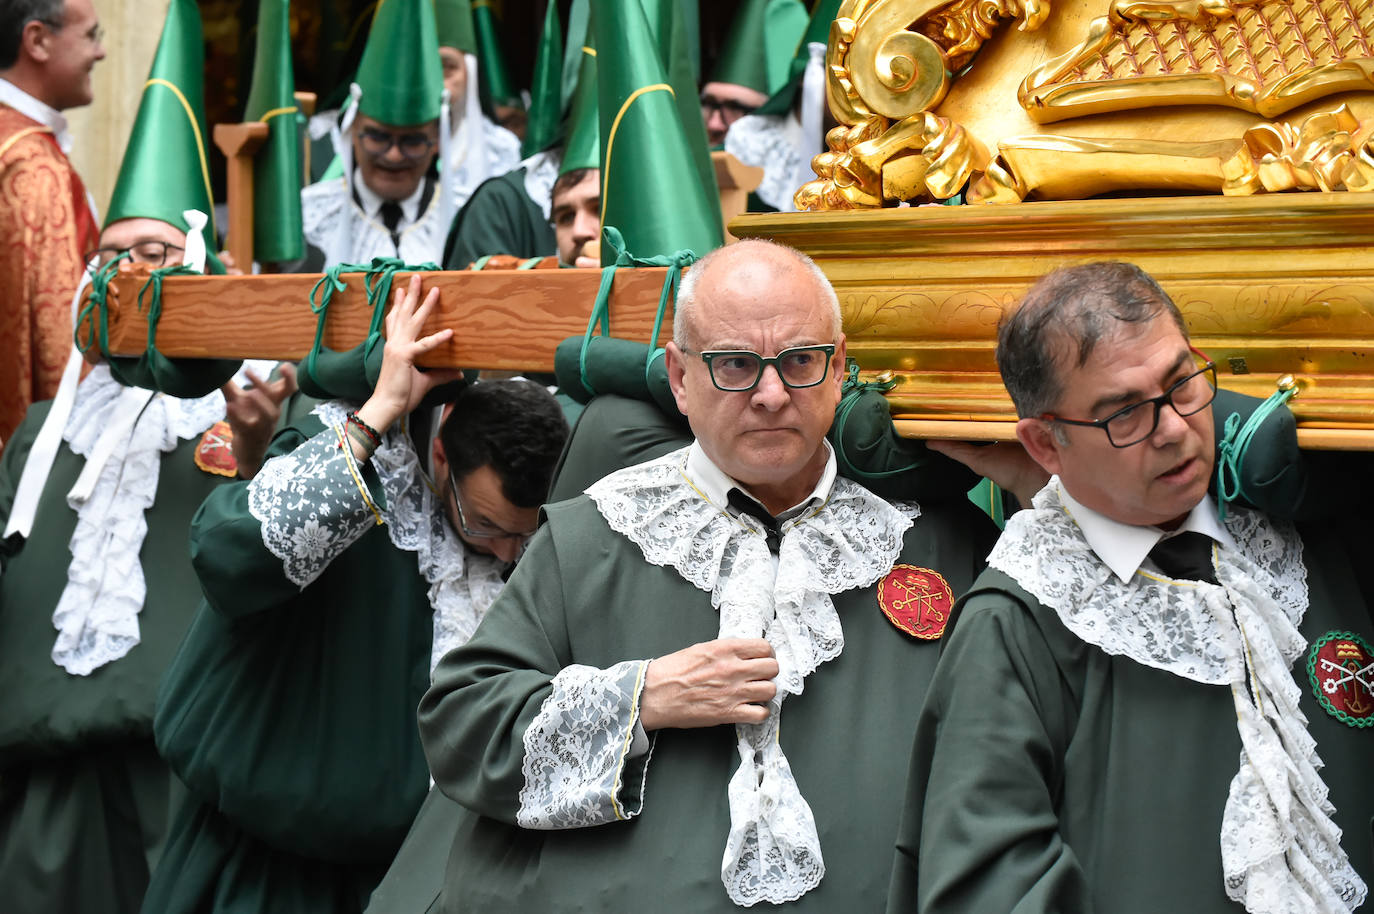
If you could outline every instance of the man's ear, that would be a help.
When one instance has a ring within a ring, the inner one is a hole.
[[[1062,465],[1061,450],[1063,446],[1059,441],[1051,424],[1043,419],[1023,418],[1016,423],[1016,436],[1030,457],[1047,472],[1051,474],[1059,474]]]
[[[665,347],[666,371],[671,390],[678,408],[684,416],[688,415],[685,379],[685,372],[686,364],[684,355],[675,342],[669,341]]]
[[[832,360],[831,370],[834,375],[833,383],[838,391],[842,390],[846,365],[847,351],[847,340],[844,334],[840,332]]]
[[[435,435],[432,444],[432,464],[436,479],[447,477],[448,463],[446,455],[441,439],[441,435]]]
[[[51,55],[49,43],[50,30],[45,24],[35,19],[25,23],[21,35],[20,53],[22,57],[25,53],[37,63],[46,63]]]

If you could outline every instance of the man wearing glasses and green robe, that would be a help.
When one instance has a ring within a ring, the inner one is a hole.
[[[728,911],[765,901],[816,912],[880,910],[885,896],[915,707],[934,662],[953,595],[971,584],[996,529],[961,494],[940,504],[896,506],[837,473],[837,455],[825,438],[840,398],[845,349],[836,294],[812,262],[782,245],[746,240],[714,251],[689,270],[679,291],[666,368],[674,396],[696,439],[688,447],[608,475],[577,498],[546,507],[547,520],[472,640],[442,661],[421,707],[421,730],[437,786],[466,808],[450,853],[440,911],[630,911],[646,907],[663,911]]]
[[[1018,414],[1017,438],[1052,478],[1028,509],[1013,515],[972,592],[964,598],[920,714],[889,912],[1209,912],[1348,911],[1362,904],[1371,872],[1371,725],[1374,721],[1374,655],[1366,538],[1352,535],[1369,508],[1367,474],[1345,489],[1336,515],[1323,523],[1293,523],[1235,504],[1219,506],[1206,494],[1214,465],[1215,366],[1190,346],[1182,318],[1164,291],[1134,265],[1109,263],[1065,268],[1040,280],[1001,328],[996,357]]]

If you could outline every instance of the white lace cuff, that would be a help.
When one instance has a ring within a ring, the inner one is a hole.
[[[313,582],[333,560],[362,536],[369,527],[382,521],[341,429],[330,426],[289,453],[272,458],[248,484],[248,507],[260,524],[264,546],[282,561],[285,577],[302,588]]]
[[[524,785],[520,791],[517,824],[525,828],[545,830],[585,827],[632,818],[642,810],[644,781],[652,749],[640,758],[629,757],[648,660],[625,661],[605,670],[576,664],[563,669],[552,681],[553,689],[524,734]],[[622,802],[621,790],[627,790],[629,803]]]

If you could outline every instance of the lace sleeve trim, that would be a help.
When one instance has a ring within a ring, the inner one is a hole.
[[[552,679],[553,690],[524,734],[524,785],[520,791],[517,823],[524,828],[547,830],[586,827],[632,818],[641,812],[648,759],[646,755],[638,784],[632,786],[628,804],[622,802],[621,792],[629,786],[624,783],[648,660],[622,662],[606,670],[580,665],[569,666]]]
[[[362,481],[355,464],[350,464],[351,452],[339,446],[341,431],[333,424],[289,453],[271,458],[248,484],[248,508],[260,523],[263,545],[283,563],[284,576],[302,589],[317,579],[326,567],[377,522],[371,501],[358,497],[354,480]]]

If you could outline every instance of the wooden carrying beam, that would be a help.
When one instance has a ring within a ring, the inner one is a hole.
[[[425,327],[426,335],[448,326],[455,329],[453,340],[423,358],[423,366],[546,372],[553,370],[555,346],[566,337],[584,334],[602,276],[598,269],[565,269],[545,271],[462,271],[425,273],[425,288],[439,287],[441,301]],[[160,353],[173,358],[255,358],[300,361],[316,339],[317,316],[310,308],[310,294],[320,273],[234,276],[169,276],[164,279],[156,342]],[[610,304],[611,330],[618,338],[649,341],[666,272],[665,267],[618,270],[613,284]],[[109,284],[109,350],[116,356],[139,356],[147,341],[147,308],[138,308],[138,296],[150,273],[145,265],[123,265]],[[339,352],[363,343],[372,318],[361,274],[342,274],[348,288],[332,296],[323,345]],[[404,288],[411,273],[397,272],[392,289]],[[665,340],[671,335],[671,304],[661,334]],[[82,340],[90,328],[78,328]]]
[[[253,201],[254,157],[269,135],[269,125],[259,122],[249,122],[238,124],[216,124],[213,130],[213,140],[227,159],[227,189],[229,220],[228,240],[230,253],[239,267],[246,271],[251,269],[254,254],[253,221],[254,212]]]

